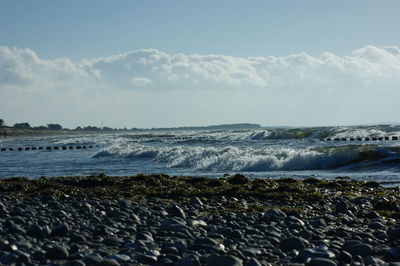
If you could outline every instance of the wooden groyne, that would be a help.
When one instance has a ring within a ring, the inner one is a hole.
[[[400,138],[397,136],[382,136],[380,137],[351,137],[333,138],[322,138],[319,140],[324,141],[332,141],[337,142],[341,141],[343,142],[347,141],[354,142],[358,142],[381,141],[398,141]]]
[[[35,146],[15,147],[0,147],[0,152],[24,151],[41,151],[46,150],[46,151],[75,150],[82,150],[91,149],[95,147],[100,147],[97,145],[54,145],[52,146]]]

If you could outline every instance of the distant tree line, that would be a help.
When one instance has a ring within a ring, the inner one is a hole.
[[[22,129],[43,130],[63,130],[84,131],[119,131],[132,130],[136,130],[136,128],[129,129],[125,128],[119,128],[103,127],[91,126],[91,125],[83,127],[79,126],[74,129],[63,128],[63,126],[59,124],[55,123],[51,123],[46,126],[40,125],[42,126],[37,126],[33,127],[27,122],[22,122],[20,123],[16,123],[12,126],[9,127],[12,128]],[[4,119],[0,119],[0,127],[6,127]]]

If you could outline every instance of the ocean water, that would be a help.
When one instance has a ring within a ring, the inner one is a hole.
[[[31,178],[61,176],[72,176],[104,173],[108,175],[134,175],[140,173],[163,173],[171,175],[182,175],[220,177],[225,174],[242,173],[250,177],[274,178],[279,177],[314,177],[331,179],[341,175],[360,180],[375,180],[381,182],[400,183],[400,141],[326,141],[326,138],[375,137],[400,136],[400,126],[361,126],[356,127],[290,128],[268,128],[248,130],[178,131],[151,131],[128,133],[60,136],[52,137],[11,138],[0,140],[0,148],[8,148],[0,153],[0,178],[22,176]],[[39,147],[60,146],[60,150],[33,150],[25,151],[25,147]],[[68,145],[80,145],[93,146],[93,148],[82,149],[62,150],[61,147]],[[174,135],[174,137],[156,137],[161,135]],[[15,151],[17,147],[23,147],[24,151]],[[14,151],[9,151],[10,146]]]

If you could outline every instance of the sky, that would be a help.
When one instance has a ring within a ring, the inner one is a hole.
[[[2,0],[0,4],[0,117],[9,125],[26,121],[35,126],[58,123],[71,128],[84,125],[143,128],[205,125],[246,122],[272,126],[312,126],[345,125],[386,122],[399,122],[400,66],[399,1],[342,0],[334,1],[250,1],[229,0],[209,1],[175,0],[157,1],[49,0]]]

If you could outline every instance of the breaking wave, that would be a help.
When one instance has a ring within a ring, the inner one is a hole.
[[[381,170],[390,169],[395,171],[400,170],[400,147],[382,147],[375,145],[352,145],[312,148],[300,148],[296,149],[288,147],[250,148],[246,148],[233,146],[215,147],[193,146],[183,146],[185,145],[157,147],[141,144],[135,144],[133,145],[114,145],[106,148],[94,155],[95,158],[123,158],[129,160],[150,160],[155,163],[160,163],[164,164],[169,168],[182,168],[194,170],[211,171],[250,171],[248,172],[269,171],[326,170],[345,169],[350,171],[353,170]]]

